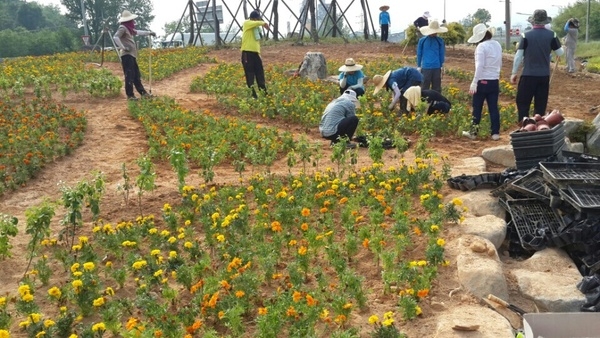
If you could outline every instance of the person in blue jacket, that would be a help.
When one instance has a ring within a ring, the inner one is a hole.
[[[417,69],[422,72],[424,79],[422,86],[423,90],[431,89],[441,93],[442,70],[445,59],[445,43],[443,39],[438,36],[438,33],[444,33],[448,31],[447,27],[440,26],[438,20],[432,20],[428,25],[420,28],[423,37],[419,39],[417,47]]]
[[[364,74],[362,71],[363,66],[355,62],[353,58],[347,58],[343,66],[339,68],[340,73],[338,78],[339,80],[340,94],[343,94],[347,89],[351,89],[355,92],[357,96],[361,96],[365,93],[363,81],[364,81]]]
[[[420,86],[423,81],[423,76],[416,68],[410,67],[403,67],[392,71],[391,70],[382,75],[375,75],[373,78],[373,82],[375,86],[373,94],[377,94],[384,86],[387,90],[392,92],[392,102],[389,104],[388,109],[392,110],[399,101],[400,103],[401,111],[406,112],[406,99],[403,95],[406,90],[412,86]]]
[[[379,22],[381,29],[381,41],[384,42],[388,42],[389,27],[391,23],[390,18],[388,11],[390,7],[388,5],[384,5],[379,8],[380,9]]]

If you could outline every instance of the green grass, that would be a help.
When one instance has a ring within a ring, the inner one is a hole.
[[[586,70],[593,73],[600,73],[600,41],[592,41],[594,42],[582,43],[578,43],[576,53],[575,52],[577,58],[589,60],[586,68]]]

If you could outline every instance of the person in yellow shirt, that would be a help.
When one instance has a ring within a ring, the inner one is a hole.
[[[266,88],[264,70],[261,57],[260,56],[260,34],[261,26],[269,30],[269,25],[262,20],[259,12],[257,10],[250,12],[250,17],[243,24],[242,31],[243,31],[241,48],[242,54],[241,60],[243,65],[247,85],[252,91],[252,97],[257,98],[257,94],[254,88],[255,78],[259,89],[266,93]]]

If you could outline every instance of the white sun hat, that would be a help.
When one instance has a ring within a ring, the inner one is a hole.
[[[124,10],[121,15],[119,21],[119,23],[127,22],[135,19],[139,16],[135,14],[132,14],[129,10]]]
[[[440,25],[438,20],[434,19],[429,22],[428,26],[424,26],[420,28],[420,32],[424,35],[429,35],[439,33],[444,33],[448,31],[448,28],[441,26]]]

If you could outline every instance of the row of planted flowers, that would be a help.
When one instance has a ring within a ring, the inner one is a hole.
[[[331,100],[339,95],[337,83],[329,81],[311,81],[305,78],[289,76],[290,65],[266,65],[266,76],[268,80],[268,95],[262,95],[256,100],[251,97],[243,79],[243,69],[236,64],[223,63],[212,69],[205,75],[194,80],[191,86],[191,92],[204,92],[218,97],[220,102],[237,110],[242,114],[254,114],[269,118],[276,118],[303,124],[313,127],[317,127],[324,108]],[[361,104],[358,114],[361,119],[357,133],[371,135],[384,135],[388,137],[397,133],[408,135],[418,132],[433,136],[453,136],[468,128],[471,123],[471,97],[452,84],[443,88],[443,93],[452,103],[451,114],[443,115],[437,114],[429,115],[425,113],[427,109],[425,104],[421,105],[414,114],[401,115],[380,107],[388,105],[380,103],[390,101],[389,95],[384,90],[375,96],[371,95],[369,86],[367,84],[367,94],[360,98]],[[361,60],[372,73],[384,74],[387,70],[399,68],[398,60],[391,59],[375,61]],[[512,127],[516,119],[515,108],[513,104],[500,107],[502,131]],[[483,117],[480,130],[484,133],[489,130],[489,119]],[[327,69],[337,69],[335,62],[329,61]],[[487,114],[487,107],[484,107],[484,114]],[[455,71],[449,70],[450,75]]]
[[[268,174],[256,174],[240,185],[181,187],[181,205],[165,204],[160,218],[149,215],[114,223],[98,219],[104,183],[101,175],[72,187],[62,187],[62,204],[67,210],[62,230],[53,235],[49,230],[57,204],[44,203],[27,212],[27,233],[32,237],[28,246],[31,267],[14,295],[0,298],[0,329],[8,331],[17,326],[30,337],[101,337],[105,333],[126,337],[214,337],[218,336],[295,337],[317,336],[340,337],[359,337],[361,324],[349,320],[354,312],[368,310],[368,300],[391,294],[390,310],[380,322],[375,313],[370,319],[373,332],[394,332],[399,338],[400,330],[393,322],[399,319],[410,320],[422,313],[420,302],[428,296],[439,267],[445,265],[443,225],[460,221],[462,209],[460,199],[445,203],[440,193],[448,168],[433,157],[386,167],[376,164],[352,171],[344,179],[331,169],[281,178]],[[93,229],[81,229],[84,205],[92,206]],[[359,268],[370,259],[369,269]],[[53,306],[41,306],[48,299]],[[89,231],[89,236],[74,235]]]
[[[7,96],[24,96],[28,88],[32,88],[34,93],[38,97],[50,97],[55,91],[64,96],[69,92],[79,92],[84,90],[94,97],[110,97],[119,95],[122,85],[121,77],[115,76],[110,70],[96,67],[104,59],[99,52],[73,52],[37,57],[25,57],[6,60],[0,63],[0,94]],[[215,62],[213,58],[207,56],[207,48],[195,48],[159,49],[161,50],[145,49],[141,50],[138,57],[138,63],[143,77],[147,79],[151,71],[153,79],[159,80],[169,76],[176,72],[193,67],[200,63]],[[107,60],[113,62],[119,62],[117,55],[112,52],[105,55]]]

